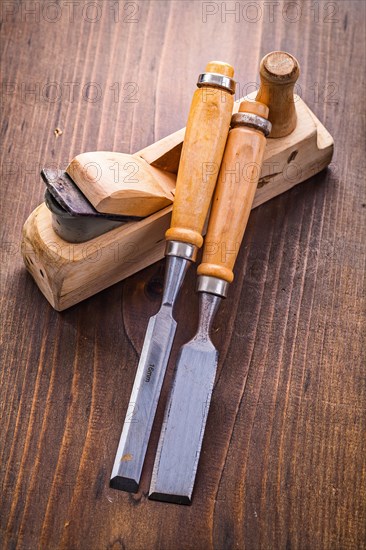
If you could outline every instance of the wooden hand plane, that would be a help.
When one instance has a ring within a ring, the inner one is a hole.
[[[165,233],[169,227],[176,180],[185,129],[181,129],[133,155],[111,152],[84,153],[73,159],[65,171],[43,170],[43,177],[47,183],[46,201],[32,212],[23,227],[22,254],[26,267],[49,302],[55,309],[61,311],[120,281],[164,257]],[[272,124],[272,130],[265,150],[263,163],[253,204],[254,208],[297,185],[324,169],[331,162],[334,144],[331,136],[301,98],[294,94],[294,86],[299,74],[299,65],[294,57],[284,52],[272,52],[263,58],[260,68],[261,85],[259,91],[250,95],[249,99],[256,99],[269,106],[269,119]],[[242,98],[234,103],[233,113],[238,111]],[[202,167],[209,171],[216,167]]]

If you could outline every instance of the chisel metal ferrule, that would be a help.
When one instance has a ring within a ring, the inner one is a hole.
[[[173,241],[167,241],[166,246],[165,252],[165,256],[174,256],[183,258],[190,261],[195,262],[197,257],[198,249],[196,246],[188,243],[177,241],[171,240]]]
[[[242,112],[238,112],[233,115],[231,119],[231,129],[240,126],[246,126],[251,127],[260,131],[267,137],[270,134],[272,126],[270,122],[266,119],[258,115],[252,113]]]
[[[210,276],[202,275],[197,278],[197,286],[196,288],[197,292],[205,292],[216,295],[221,297],[226,298],[228,293],[229,283],[222,279],[216,277]]]
[[[234,79],[224,75],[216,73],[211,73],[203,73],[199,75],[197,83],[197,87],[202,87],[206,86],[215,87],[223,89],[231,94],[235,94],[236,83]]]

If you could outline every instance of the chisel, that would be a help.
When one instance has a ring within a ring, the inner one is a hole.
[[[175,302],[189,265],[195,261],[198,248],[203,244],[202,234],[216,183],[229,129],[234,100],[235,86],[233,67],[223,62],[210,62],[198,79],[189,114],[177,178],[171,225],[166,234],[167,245],[166,250],[167,261],[163,296],[160,310],[149,322],[125,420],[117,451],[110,482],[111,487],[132,492],[138,492],[141,473],[165,373],[176,329],[176,323],[172,314]]]
[[[202,262],[198,269],[197,289],[200,294],[200,310],[198,331],[191,341],[181,348],[176,367],[172,389],[167,404],[154,465],[149,498],[181,504],[190,504],[217,367],[218,353],[210,338],[210,329],[221,299],[227,295],[228,285],[234,280],[233,268],[243,236],[253,201],[261,169],[266,142],[271,126],[268,120],[268,107],[260,102],[243,101],[237,114],[232,115],[231,126],[214,196],[206,238]]]

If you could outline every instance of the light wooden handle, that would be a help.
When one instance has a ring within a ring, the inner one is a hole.
[[[277,138],[289,135],[296,128],[297,118],[294,100],[294,87],[300,73],[300,69],[298,61],[291,55],[286,52],[280,51],[276,51],[268,54],[262,59],[260,66],[260,74],[261,84],[256,99],[269,107],[269,119],[272,124],[271,138]]]
[[[266,139],[262,131],[246,126],[239,126],[230,130],[214,196],[203,254],[202,262],[198,268],[198,275],[215,277],[231,283],[234,277],[233,269],[248,220],[261,170],[266,143]],[[243,101],[238,112],[250,112],[264,118],[268,118],[268,109],[265,105],[258,102]]]
[[[205,86],[195,90],[190,110],[178,172],[171,224],[170,228],[166,233],[166,239],[179,241],[191,244],[200,248],[203,243],[202,233],[218,175],[228,133],[233,107],[234,97],[229,91],[209,86]],[[230,65],[219,62],[212,62],[207,65],[205,72],[220,74],[232,78],[234,71]]]

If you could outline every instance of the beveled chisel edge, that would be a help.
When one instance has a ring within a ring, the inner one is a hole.
[[[176,495],[156,492],[152,492],[149,496],[148,498],[151,500],[162,501],[162,502],[178,504],[179,505],[191,505],[192,501],[191,496],[183,495]]]
[[[137,493],[139,489],[139,483],[135,480],[130,478],[126,478],[121,476],[117,476],[115,477],[110,479],[109,485],[111,488],[131,493]]]

